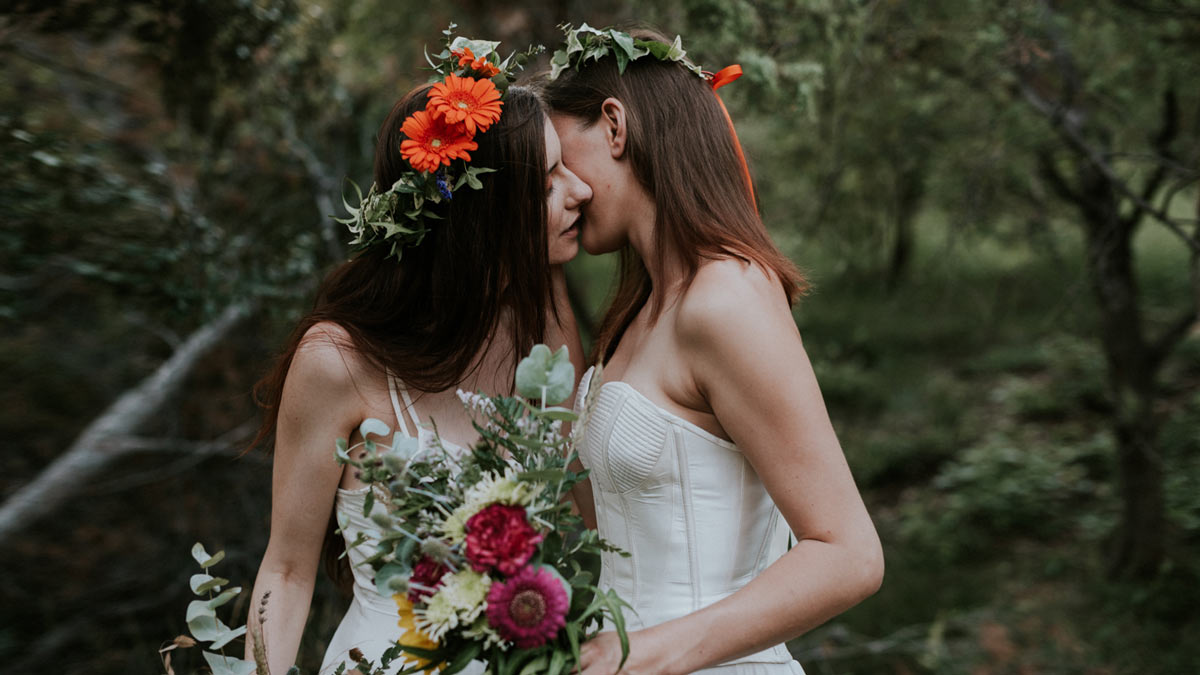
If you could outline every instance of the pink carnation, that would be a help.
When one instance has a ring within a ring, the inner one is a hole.
[[[547,568],[530,566],[505,581],[493,583],[488,593],[486,614],[488,622],[504,639],[512,642],[519,648],[532,648],[540,646],[553,639],[564,625],[569,605],[568,595],[560,576]]]
[[[408,600],[413,603],[421,602],[433,594],[441,584],[442,577],[447,573],[448,568],[426,555],[414,565],[410,579],[410,590],[408,594]],[[419,584],[422,588],[417,588]]]
[[[483,573],[495,569],[505,576],[516,574],[530,559],[543,538],[528,522],[524,507],[494,503],[479,512],[466,521],[466,557],[475,571]]]

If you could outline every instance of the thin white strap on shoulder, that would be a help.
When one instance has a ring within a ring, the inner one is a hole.
[[[411,436],[397,396],[397,378],[389,373],[387,378],[390,397],[394,413],[398,421],[404,436],[409,437]],[[405,389],[404,394],[406,401],[408,397]]]
[[[418,428],[421,423],[416,413],[415,407],[407,389],[401,381],[399,384],[400,393],[404,401],[406,408],[412,417],[414,423]]]

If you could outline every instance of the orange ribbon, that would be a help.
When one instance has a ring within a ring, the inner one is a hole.
[[[734,64],[722,69],[714,74],[706,73],[710,82],[711,87],[718,101],[729,126],[734,145],[743,170],[743,175],[753,208],[757,211],[757,206],[751,176],[743,150],[737,135],[735,127],[724,103],[716,90],[734,81],[743,75],[743,71],[740,65]]]
[[[740,65],[732,64],[714,74],[710,74],[710,83],[711,87],[714,91],[734,81],[743,75],[743,71]]]

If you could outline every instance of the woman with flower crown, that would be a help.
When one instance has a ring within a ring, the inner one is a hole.
[[[594,506],[599,533],[631,556],[604,554],[600,583],[631,602],[629,656],[621,673],[681,673],[705,671],[743,675],[803,673],[782,644],[844,611],[878,590],[883,575],[882,549],[838,443],[790,309],[805,282],[770,239],[756,210],[752,183],[732,126],[714,88],[737,77],[737,67],[711,76],[688,61],[677,37],[673,44],[656,33],[596,30],[586,26],[569,31],[566,46],[554,55],[552,76],[542,88],[569,167],[594,190],[585,206],[581,244],[589,253],[622,252],[619,288],[599,330],[596,351],[604,366],[602,384],[585,373],[578,398],[588,400],[580,457],[590,472],[590,493],[576,498]],[[622,657],[616,634],[607,631],[583,646],[583,675],[615,673]]]
[[[355,545],[356,536],[374,528],[363,512],[368,494],[351,467],[338,465],[334,455],[335,438],[363,439],[355,432],[363,421],[374,417],[427,446],[433,442],[431,420],[445,446],[469,447],[478,436],[455,390],[511,392],[516,361],[536,343],[567,344],[575,355],[581,352],[574,318],[567,302],[561,265],[576,254],[579,209],[591,192],[561,161],[558,139],[537,96],[518,85],[500,91],[522,59],[500,61],[494,43],[454,38],[440,56],[442,81],[413,89],[396,104],[380,128],[374,166],[375,185],[347,220],[359,253],[325,278],[312,311],[300,321],[275,367],[257,388],[267,414],[258,440],[275,439],[270,539],[255,583],[252,613],[250,636],[260,629],[271,671],[282,674],[295,661],[320,559],[353,589],[353,599],[326,652],[321,674],[359,656],[374,660],[397,639],[414,646],[432,646],[416,629],[406,594],[375,588],[370,567],[359,564],[375,550],[370,538]],[[433,578],[440,572],[431,564],[413,572]],[[254,639],[247,639],[246,658],[254,658]],[[349,545],[348,566],[337,558]]]

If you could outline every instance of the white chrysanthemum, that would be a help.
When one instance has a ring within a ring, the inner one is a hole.
[[[485,574],[481,574],[470,569],[465,569],[442,578],[442,585],[434,595],[429,598],[426,607],[415,609],[416,624],[420,630],[434,640],[440,641],[446,632],[459,626],[472,623],[481,617],[486,608],[486,597],[493,581]]]
[[[480,616],[476,621],[462,631],[463,636],[470,639],[480,639],[484,640],[483,649],[489,649],[494,646],[499,646],[503,652],[507,650],[511,643],[503,639],[488,622],[486,616]]]
[[[543,484],[516,481],[516,470],[509,468],[502,476],[492,472],[485,473],[480,481],[466,490],[463,504],[453,511],[442,524],[442,532],[451,542],[457,544],[465,540],[465,526],[467,521],[484,508],[494,503],[525,506],[530,506],[544,488]]]
[[[459,623],[458,611],[453,607],[441,590],[430,597],[425,607],[414,609],[415,622],[419,630],[433,640],[440,642],[447,631],[457,627]]]
[[[460,620],[464,623],[472,622],[479,617],[486,608],[486,598],[493,581],[486,575],[468,568],[443,578],[443,586],[441,590],[446,596],[447,601],[458,611]]]

